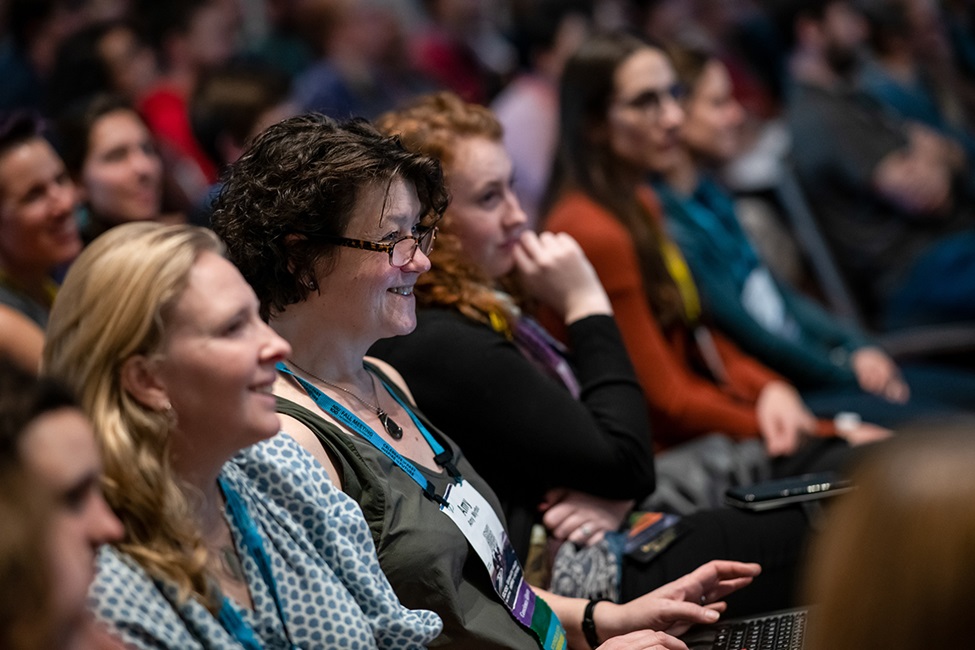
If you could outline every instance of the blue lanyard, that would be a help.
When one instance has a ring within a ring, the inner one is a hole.
[[[218,482],[226,501],[227,511],[234,525],[243,535],[242,543],[246,551],[255,561],[273,600],[289,645],[292,649],[297,648],[290,636],[285,613],[271,568],[271,561],[264,547],[262,538],[241,497],[229,484],[224,477],[220,475]],[[228,598],[224,597],[219,616],[221,623],[247,650],[256,650],[263,647],[256,634],[232,604]]]
[[[426,496],[443,507],[448,505],[445,499],[436,493],[435,488],[419,469],[397,451],[368,425],[329,396],[310,383],[295,374],[282,362],[278,362],[275,368],[295,379],[322,411],[334,417],[351,430],[358,434],[405,472],[423,491]],[[462,478],[452,461],[452,455],[442,447],[404,402],[382,381],[383,386],[409,416],[434,453],[434,461],[446,470],[456,483],[460,483]]]
[[[228,633],[246,650],[261,650],[265,647],[254,631],[237,610],[231,603],[230,599],[224,596],[218,616],[218,619]]]

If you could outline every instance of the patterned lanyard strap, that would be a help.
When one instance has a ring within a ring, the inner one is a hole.
[[[220,475],[218,482],[226,502],[227,512],[234,526],[243,536],[242,543],[246,552],[254,560],[271,595],[289,645],[293,650],[297,648],[289,633],[284,609],[271,568],[271,561],[264,547],[262,538],[239,493],[231,487],[224,477]],[[218,616],[220,621],[228,632],[232,635],[248,650],[258,650],[264,647],[251,627],[225,596]]]
[[[446,500],[435,492],[435,488],[416,466],[404,457],[385,440],[359,418],[329,396],[310,383],[294,374],[283,362],[277,362],[276,369],[294,378],[319,408],[359,435],[389,459],[423,490],[424,494],[439,505],[446,505]],[[434,453],[434,461],[446,470],[455,483],[460,483],[463,478],[453,463],[452,454],[443,448],[398,395],[390,389],[386,382],[381,381],[382,385],[404,410],[409,416]]]

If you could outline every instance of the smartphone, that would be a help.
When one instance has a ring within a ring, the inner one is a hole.
[[[852,483],[835,472],[823,472],[760,482],[755,484],[730,488],[726,491],[725,500],[727,504],[746,510],[758,511],[776,508],[799,502],[815,500],[830,497],[847,492],[853,489]]]

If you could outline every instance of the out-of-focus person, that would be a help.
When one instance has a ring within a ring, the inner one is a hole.
[[[975,556],[972,552],[975,529],[971,506],[975,493],[975,474],[970,470],[975,462],[975,423],[971,419],[942,425],[940,429],[905,432],[864,459],[853,473],[854,491],[841,497],[829,510],[826,530],[814,542],[806,570],[808,597],[814,608],[805,649],[810,650],[861,650],[868,647],[901,650],[962,647],[968,643],[970,613],[975,607]]]

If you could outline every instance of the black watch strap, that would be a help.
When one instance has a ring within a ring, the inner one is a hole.
[[[609,600],[605,598],[591,599],[587,604],[584,610],[581,627],[586,640],[590,647],[594,650],[599,644],[599,642],[593,615],[595,606],[600,602]]]

